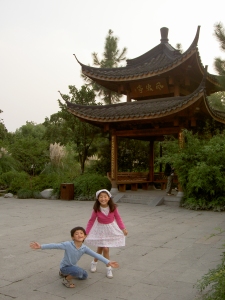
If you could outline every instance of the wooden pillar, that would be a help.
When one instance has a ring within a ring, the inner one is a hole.
[[[152,182],[154,181],[154,140],[151,140],[149,144],[149,181]]]
[[[117,188],[116,179],[117,181],[117,137],[114,132],[112,132],[111,137],[111,174],[112,188]]]
[[[127,102],[131,102],[131,95],[130,91],[127,91]]]
[[[179,144],[180,148],[183,148],[184,146],[184,135],[182,131],[184,129],[181,129],[178,136]],[[179,182],[179,177],[178,180],[178,192],[177,196],[182,195],[183,197],[183,192],[182,187]]]
[[[180,131],[179,134],[178,138],[179,140],[179,144],[180,148],[183,148],[184,146],[184,136],[182,131]]]
[[[180,87],[178,83],[175,83],[174,88],[174,96],[180,96]]]
[[[160,159],[162,156],[162,145],[160,141]],[[162,163],[160,163],[160,172],[162,172]]]

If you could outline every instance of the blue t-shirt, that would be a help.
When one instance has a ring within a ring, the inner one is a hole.
[[[60,269],[63,267],[67,266],[76,265],[79,260],[83,254],[87,254],[101,261],[107,265],[110,261],[101,255],[95,252],[85,245],[83,243],[80,248],[76,248],[75,243],[72,241],[65,241],[67,242],[58,243],[44,244],[40,245],[42,250],[49,249],[58,249],[65,250],[63,259],[61,260],[60,265]]]

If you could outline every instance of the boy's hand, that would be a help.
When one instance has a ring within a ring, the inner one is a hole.
[[[107,267],[112,266],[110,267],[117,268],[119,267],[119,264],[118,263],[114,261],[110,261],[107,265]]]
[[[34,249],[41,249],[41,245],[39,243],[35,242],[31,242],[30,245],[31,248]]]
[[[123,230],[124,236],[126,236],[128,235],[128,233],[127,229],[123,229],[122,232]]]

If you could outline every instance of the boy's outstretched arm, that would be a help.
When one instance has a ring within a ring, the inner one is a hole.
[[[35,242],[31,242],[30,245],[31,248],[34,249],[41,249],[41,245],[39,243]]]
[[[112,266],[110,267],[117,268],[119,267],[119,264],[118,263],[114,261],[110,261],[107,265],[107,267]]]

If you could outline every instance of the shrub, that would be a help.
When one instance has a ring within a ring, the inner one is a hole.
[[[75,199],[80,200],[95,200],[95,195],[96,191],[102,189],[106,189],[110,190],[111,188],[111,184],[110,180],[106,177],[100,175],[92,174],[84,174],[77,177],[74,182],[75,198]]]
[[[42,199],[43,198],[40,192],[41,191],[33,191],[33,198],[38,199]]]
[[[5,184],[7,188],[8,192],[15,193],[17,193],[18,190],[23,189],[29,189],[30,187],[30,177],[27,173],[23,172],[9,171],[10,172],[3,173],[0,177],[0,179],[1,183]]]
[[[195,135],[191,132],[184,130],[183,133],[185,142],[181,148],[179,143],[171,138],[162,143],[164,151],[164,155],[163,158],[158,159],[158,163],[164,163],[168,161],[172,162],[179,179],[179,182],[182,187],[185,196],[184,197],[181,206],[191,209],[195,209],[221,211],[225,210],[225,179],[224,181],[225,173],[225,149],[224,142],[225,134],[218,134],[212,137],[208,135],[200,138],[197,134]]]
[[[214,269],[208,271],[208,273],[203,276],[201,280],[198,280],[195,286],[202,294],[201,299],[210,300],[225,300],[225,252],[223,252],[222,256],[222,260],[220,264]],[[206,290],[208,287],[208,291],[206,291]],[[205,291],[205,294],[202,293]]]
[[[20,189],[17,193],[17,197],[20,199],[28,199],[30,198],[41,199],[43,198],[41,194],[40,195],[40,191],[35,191],[28,189]]]
[[[33,198],[33,191],[28,189],[20,189],[17,193],[17,197],[20,199],[24,199]]]

